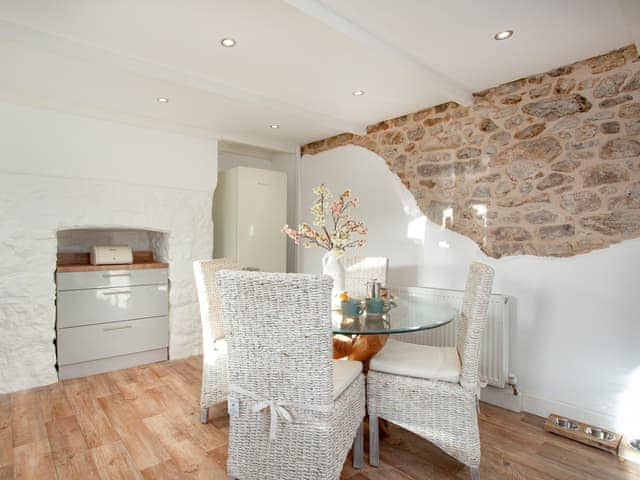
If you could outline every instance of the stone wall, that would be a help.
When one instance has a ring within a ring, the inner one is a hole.
[[[302,146],[302,154],[312,154],[347,144],[359,145],[380,155],[416,198],[418,205],[430,220],[470,237],[489,255],[497,258],[507,255],[572,256],[640,235],[640,61],[634,45],[613,52],[508,83],[474,94],[474,104],[469,107],[448,103],[371,125],[363,136],[346,133]]]

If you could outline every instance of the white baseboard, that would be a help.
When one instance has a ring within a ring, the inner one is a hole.
[[[522,411],[522,396],[519,394],[514,396],[512,388],[508,387],[503,389],[488,386],[482,389],[480,396],[481,401],[512,411],[517,412]]]
[[[598,426],[616,431],[617,425],[613,416],[605,414],[562,402],[540,398],[524,393],[520,393],[514,396],[511,388],[500,389],[494,387],[488,386],[482,389],[480,397],[481,401],[515,412],[525,411],[546,418],[549,414],[553,413],[574,419],[586,423]]]
[[[576,420],[616,431],[617,425],[613,416],[565,403],[557,401],[540,398],[524,393],[522,395],[522,410],[546,418],[549,414],[553,413]]]

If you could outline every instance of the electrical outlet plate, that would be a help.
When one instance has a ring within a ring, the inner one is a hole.
[[[635,449],[632,445],[634,445],[633,441],[640,438],[640,435],[625,435],[622,440],[618,452],[619,456],[629,461],[640,464],[640,450]]]

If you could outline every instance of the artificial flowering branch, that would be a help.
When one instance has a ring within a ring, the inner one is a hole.
[[[367,244],[365,239],[352,240],[351,236],[355,234],[365,236],[368,232],[362,221],[350,220],[348,210],[358,206],[358,198],[352,198],[351,190],[346,190],[330,205],[331,193],[326,185],[322,184],[312,190],[317,197],[310,210],[313,216],[313,226],[306,223],[300,224],[297,230],[284,226],[281,231],[287,235],[297,244],[301,243],[305,249],[315,246],[331,251],[332,249],[342,254],[346,248],[359,248]],[[329,216],[332,224],[328,227],[327,220]]]

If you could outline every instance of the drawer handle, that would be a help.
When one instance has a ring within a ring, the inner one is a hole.
[[[103,274],[102,276],[103,278],[122,277],[129,277],[132,275],[129,273],[113,273],[109,274]]]
[[[128,290],[123,290],[125,291],[112,291],[102,292],[101,291],[102,295],[108,296],[106,295],[130,295],[132,291]]]
[[[112,327],[107,327],[103,328],[103,331],[107,332],[108,331],[112,331],[119,330],[128,329],[132,328],[132,325],[124,325],[126,326]]]

